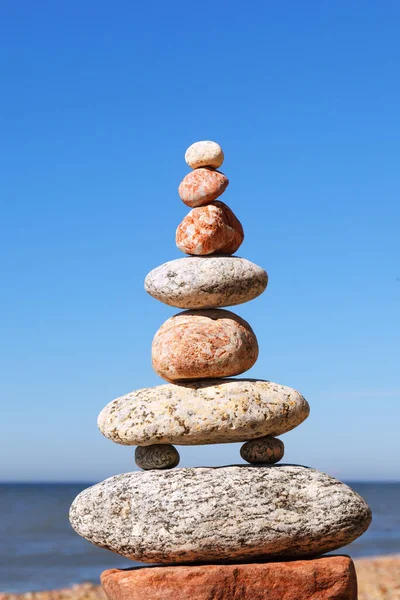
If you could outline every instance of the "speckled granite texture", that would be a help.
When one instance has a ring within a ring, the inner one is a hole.
[[[235,442],[241,442],[269,435],[280,435],[293,429],[305,420],[309,414],[309,405],[302,395],[292,388],[267,381],[247,379],[226,379],[199,381],[178,385],[169,384],[136,390],[109,403],[101,412],[98,418],[98,426],[103,435],[115,442],[124,445],[144,445],[168,443],[182,445],[190,445]]]
[[[359,495],[338,480],[312,469],[295,465],[253,466],[248,465],[213,468],[186,468],[163,471],[134,472],[115,476],[81,492],[71,505],[70,520],[75,531],[92,543],[137,561],[171,563],[226,560],[231,561],[260,558],[313,556],[334,550],[351,542],[363,533],[371,521],[370,509]]]
[[[219,256],[199,257],[193,256],[170,261],[154,269],[145,278],[145,289],[152,296],[163,303],[180,308],[192,309],[213,308],[232,306],[247,302],[262,294],[267,286],[268,278],[265,270],[244,258],[228,256]]]

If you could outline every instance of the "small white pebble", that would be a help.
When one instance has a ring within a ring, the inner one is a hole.
[[[191,145],[187,150],[185,154],[185,161],[191,168],[195,169],[199,167],[204,167],[206,166],[215,168],[219,168],[222,164],[224,160],[224,155],[221,147],[216,142],[210,141],[199,141]]]

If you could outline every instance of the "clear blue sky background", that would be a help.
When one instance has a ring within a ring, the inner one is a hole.
[[[252,324],[260,343],[260,358],[249,374],[298,388],[311,404],[311,416],[302,426],[284,436],[287,462],[308,464],[344,479],[399,479],[400,204],[400,101],[400,6],[399,2],[293,1],[141,2],[6,0],[0,5],[0,117],[1,277],[0,480],[96,480],[134,468],[133,449],[115,445],[101,436],[96,427],[97,414],[111,399],[135,389],[163,383],[151,369],[150,348],[155,330],[176,311],[154,300],[143,291],[143,278],[154,266],[181,256],[174,243],[175,229],[188,210],[177,196],[177,186],[188,170],[183,158],[186,148],[197,139],[214,139],[223,146],[230,185],[223,198],[241,219],[247,235],[239,253],[265,267],[271,280],[264,296],[234,309]],[[239,445],[181,448],[182,465],[228,464],[239,460]]]

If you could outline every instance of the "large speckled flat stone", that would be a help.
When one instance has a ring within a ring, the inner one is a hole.
[[[179,385],[169,384],[136,390],[109,403],[101,412],[98,418],[99,429],[106,437],[117,443],[124,445],[138,445],[165,444],[190,445],[237,442],[241,442],[269,435],[279,435],[291,430],[304,421],[309,414],[309,405],[302,395],[292,388],[266,381],[246,379],[227,379],[198,381]]]
[[[166,263],[154,269],[145,277],[145,290],[152,296],[163,303],[180,308],[193,309],[226,307],[248,302],[263,293],[268,283],[268,276],[264,269],[243,258],[228,256],[218,256],[198,257],[194,256],[174,260]]]
[[[361,497],[344,484],[325,474],[305,467],[293,465],[273,466],[232,466],[216,468],[185,468],[164,472],[158,471],[136,472],[114,476],[82,492],[73,502],[70,512],[71,526],[82,536],[92,543],[138,561],[167,563],[226,560],[233,561],[259,558],[312,556],[334,550],[353,541],[366,530],[371,520],[370,509]]]
[[[152,345],[152,365],[157,374],[166,380],[174,382],[178,381],[228,377],[243,373],[251,368],[257,360],[259,349],[256,337],[250,325],[246,321],[230,311],[218,309],[184,311],[170,318],[159,328],[154,337]]]

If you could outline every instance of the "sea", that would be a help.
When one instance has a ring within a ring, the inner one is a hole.
[[[90,544],[76,534],[69,525],[68,516],[69,506],[77,494],[91,484],[0,484],[0,591],[17,593],[60,588],[83,582],[99,583],[99,576],[102,570],[109,568],[126,568],[138,564]],[[367,532],[353,543],[335,553],[348,553],[354,558],[381,555],[400,554],[400,483],[346,482],[367,501],[373,512],[373,522]]]

